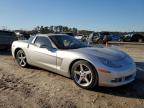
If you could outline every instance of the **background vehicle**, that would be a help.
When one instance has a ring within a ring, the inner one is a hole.
[[[144,42],[144,35],[143,35],[136,33],[130,33],[126,35],[124,35],[123,40],[126,42],[141,42],[139,43]]]
[[[81,35],[76,35],[75,38],[81,41],[83,40],[81,39],[85,36]]]
[[[122,40],[120,36],[111,34],[110,32],[102,32],[98,33],[94,33],[90,34],[89,39],[88,38],[89,42],[91,39],[91,42],[96,43],[106,43],[106,41],[121,41]]]
[[[11,46],[12,42],[16,40],[16,36],[14,32],[6,31],[0,30],[0,49],[9,49]]]
[[[123,41],[122,37],[117,35],[111,35],[111,39],[112,37],[111,41]]]
[[[18,40],[28,40],[30,38],[30,34],[28,32],[24,31],[17,31],[19,30],[15,31],[16,37],[17,35]]]

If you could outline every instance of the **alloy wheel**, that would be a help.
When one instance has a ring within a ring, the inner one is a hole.
[[[89,86],[90,85],[92,81],[92,76],[93,78],[92,73],[89,67],[83,64],[80,64],[75,68],[74,73],[74,78],[76,82],[80,85],[84,87],[87,86]]]
[[[17,53],[17,60],[18,64],[22,67],[25,67],[27,64],[26,60],[26,56],[24,52],[25,51],[19,50]]]

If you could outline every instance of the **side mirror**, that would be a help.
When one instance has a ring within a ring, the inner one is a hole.
[[[56,52],[57,50],[58,49],[52,47],[47,49],[52,52]]]
[[[47,45],[39,45],[39,48],[45,48],[50,51],[53,52],[57,51],[57,49],[52,47],[48,47]]]

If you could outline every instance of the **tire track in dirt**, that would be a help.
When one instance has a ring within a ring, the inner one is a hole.
[[[11,74],[4,72],[1,73],[0,84],[0,89],[1,91],[8,90],[17,92],[21,92],[25,98],[30,97],[32,96],[33,92],[33,90],[36,86],[27,82],[26,82],[21,78],[14,77],[16,76],[13,74]]]
[[[0,68],[0,72],[1,71],[4,69]]]

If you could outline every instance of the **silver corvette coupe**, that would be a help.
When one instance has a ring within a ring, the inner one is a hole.
[[[84,44],[78,40],[71,36],[63,34],[40,34],[30,38],[29,40],[25,41],[17,41],[13,42],[12,47],[12,54],[13,56],[21,67],[25,67],[29,65],[37,66],[38,67],[57,73],[73,79],[76,84],[77,85],[81,87],[86,89],[90,89],[96,86],[96,85],[103,86],[112,87],[119,86],[130,83],[131,82],[135,79],[136,73],[136,66],[134,62],[130,56],[123,52],[119,50],[112,48],[102,48],[92,47]]]

